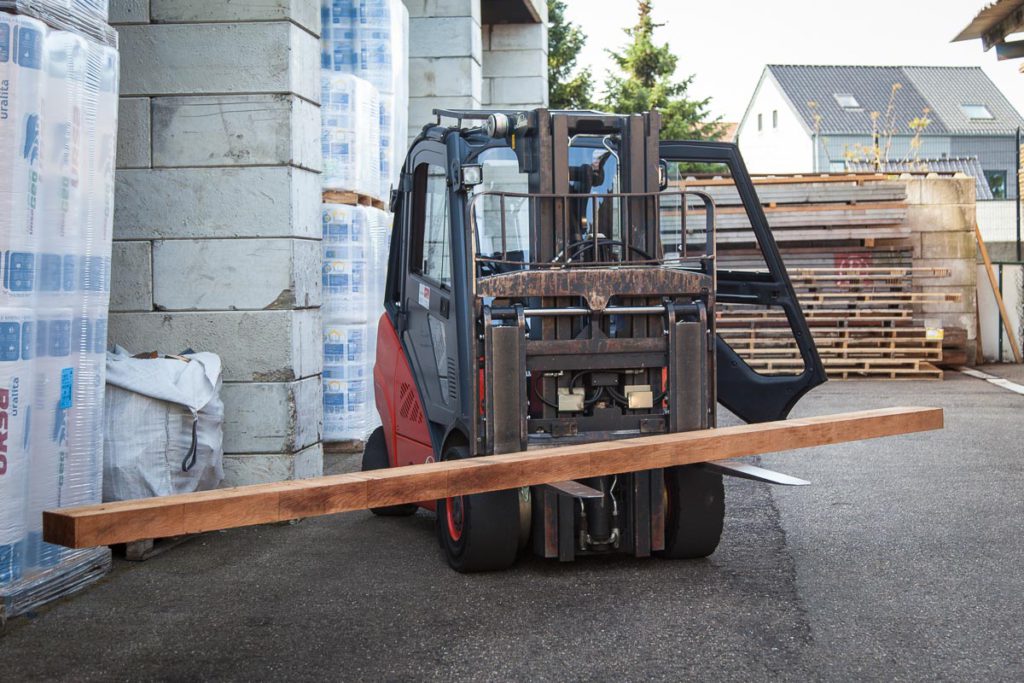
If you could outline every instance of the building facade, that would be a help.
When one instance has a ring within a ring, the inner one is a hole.
[[[843,172],[850,165],[874,160],[876,144],[887,161],[919,162],[920,170],[927,170],[927,160],[976,159],[984,175],[994,199],[1015,199],[1016,133],[1024,119],[979,67],[906,67],[770,65],[765,68],[738,129],[738,143],[752,173]]]

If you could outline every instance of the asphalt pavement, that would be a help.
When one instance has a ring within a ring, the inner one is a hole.
[[[428,680],[623,680],[1022,680],[1024,664],[1024,397],[982,381],[949,372],[945,382],[832,382],[816,390],[797,407],[795,417],[894,405],[931,405],[946,408],[946,430],[763,457],[760,464],[813,481],[810,487],[784,488],[737,480],[727,481],[727,519],[721,547],[711,558],[695,562],[621,557],[590,558],[567,564],[526,557],[508,572],[463,576],[448,570],[437,544],[431,514],[391,520],[360,513],[202,535],[145,563],[118,562],[112,575],[83,593],[10,623],[0,642],[5,680]]]

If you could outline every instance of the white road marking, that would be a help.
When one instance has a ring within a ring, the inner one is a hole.
[[[1024,386],[1008,380],[974,369],[963,367],[957,367],[958,371],[969,376],[984,380],[992,384],[1021,395],[1024,395]]]

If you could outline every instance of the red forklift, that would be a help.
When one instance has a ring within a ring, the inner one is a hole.
[[[390,203],[395,216],[374,375],[375,398],[382,424],[366,442],[363,471],[584,443],[716,427],[718,403],[747,423],[783,420],[804,394],[827,378],[753,186],[736,145],[721,142],[661,141],[659,113],[620,115],[586,111],[541,110],[440,110],[413,143]],[[411,515],[420,507],[436,511],[438,539],[452,568],[464,572],[506,569],[526,550],[565,562],[589,554],[624,552],[640,557],[699,558],[712,554],[720,541],[724,514],[723,474],[782,484],[807,483],[745,464],[702,463],[375,508],[378,515]],[[789,376],[764,376],[754,371],[715,331],[715,310],[722,303],[782,310],[803,361],[803,369]],[[757,269],[716,268],[716,207],[712,194],[669,183],[670,178],[711,168],[732,178],[761,258]]]

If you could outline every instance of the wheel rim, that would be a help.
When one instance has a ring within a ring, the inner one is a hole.
[[[464,526],[464,506],[462,496],[446,499],[445,510],[449,536],[454,541],[459,541],[462,535]]]

